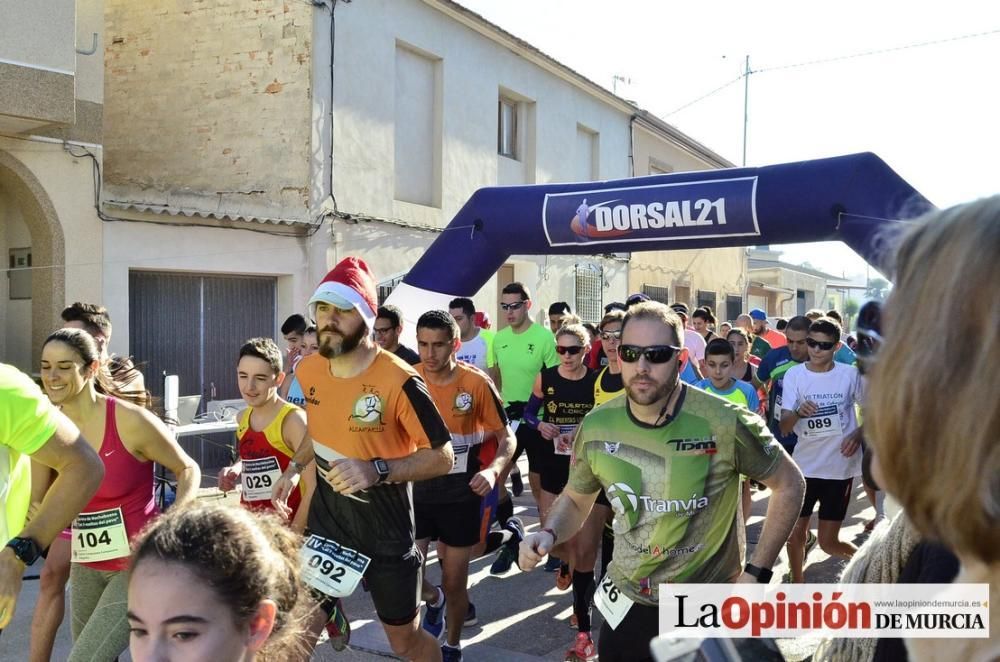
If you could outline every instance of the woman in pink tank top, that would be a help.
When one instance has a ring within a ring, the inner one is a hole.
[[[153,496],[153,465],[158,462],[177,476],[177,505],[194,499],[201,478],[197,464],[181,449],[165,425],[150,412],[124,399],[101,369],[97,345],[90,335],[78,329],[62,329],[50,335],[43,346],[41,365],[42,382],[48,397],[74,422],[105,463],[105,476],[97,493],[74,522],[68,539],[64,536],[53,545],[69,545],[71,562],[70,576],[73,646],[69,661],[114,659],[128,648],[129,626],[126,617],[126,576],[131,543],[147,523],[158,514]]]

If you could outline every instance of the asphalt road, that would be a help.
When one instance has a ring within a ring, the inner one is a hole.
[[[571,592],[556,590],[554,574],[537,569],[530,573],[522,573],[515,567],[505,576],[495,577],[488,574],[492,557],[476,560],[470,569],[470,595],[477,608],[479,625],[464,630],[462,640],[465,659],[474,662],[521,662],[562,659],[576,632],[568,626],[572,606]],[[374,661],[393,657],[382,629],[377,620],[369,597],[360,591],[345,602],[352,625],[351,650],[337,654],[327,643],[320,643],[313,660]],[[25,581],[13,622],[0,637],[0,661],[27,660],[31,616],[38,590],[38,581]],[[875,513],[859,485],[854,491],[841,539],[860,545],[867,536],[863,526]],[[810,553],[805,574],[807,582],[831,582],[837,579],[844,562],[827,556],[818,546]],[[796,661],[808,659],[818,642],[808,637],[778,642],[787,660]],[[752,513],[748,528],[748,540],[756,540],[761,528],[770,492],[754,492]],[[537,529],[537,511],[528,490],[515,501],[516,514],[521,517],[529,531]],[[59,634],[52,660],[66,660],[71,646],[68,616]],[[788,570],[783,552],[774,569],[775,582]],[[436,583],[439,578],[439,569],[433,556],[428,563],[429,575]],[[595,608],[594,632],[599,632],[600,616]],[[37,566],[28,569],[27,576],[37,575]],[[121,661],[132,659],[126,654]]]

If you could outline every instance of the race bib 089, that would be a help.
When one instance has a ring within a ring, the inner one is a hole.
[[[842,437],[843,435],[839,412],[834,404],[819,408],[815,415],[802,419],[803,427],[803,436],[809,438],[832,437]]]

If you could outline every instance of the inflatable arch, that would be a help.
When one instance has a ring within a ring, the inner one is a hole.
[[[861,154],[759,167],[676,173],[611,181],[484,188],[476,192],[386,300],[402,309],[411,334],[416,319],[427,309],[444,308],[456,296],[473,296],[512,254],[590,255],[625,252],[686,249],[841,240],[874,266],[885,268],[887,231],[931,209],[933,205],[874,154]]]

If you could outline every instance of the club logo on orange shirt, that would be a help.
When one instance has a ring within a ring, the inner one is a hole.
[[[383,403],[382,399],[378,395],[370,394],[363,394],[357,400],[354,405],[350,419],[368,424],[382,423]]]
[[[473,398],[471,394],[464,391],[460,391],[455,398],[453,410],[460,414],[468,413],[473,408]]]

